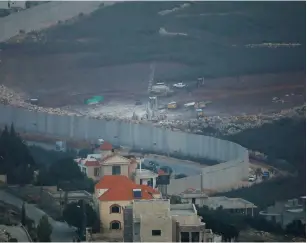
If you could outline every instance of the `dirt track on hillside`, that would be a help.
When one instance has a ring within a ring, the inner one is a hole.
[[[58,107],[63,106],[82,105],[84,100],[94,95],[103,95],[106,102],[113,101],[134,102],[135,99],[147,99],[147,89],[150,70],[150,64],[144,63],[93,68],[83,68],[81,64],[82,58],[89,54],[78,54],[50,55],[46,57],[28,56],[11,51],[1,51],[0,80],[4,85],[25,93],[30,97],[39,97],[42,106]],[[221,112],[240,113],[249,113],[270,112],[304,103],[305,99],[305,72],[291,72],[286,73],[253,75],[210,79],[206,79],[203,87],[195,89],[190,92],[180,92],[169,99],[179,102],[183,102],[206,100],[210,100],[214,102],[208,109],[214,109]],[[188,66],[174,63],[156,63],[156,76],[174,73],[182,69],[188,69]],[[285,97],[286,101],[282,104],[272,104],[272,97],[284,97],[293,93],[292,97]]]

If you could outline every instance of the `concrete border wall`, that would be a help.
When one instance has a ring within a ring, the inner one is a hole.
[[[219,139],[212,137],[173,131],[162,128],[155,127],[149,124],[137,124],[114,120],[110,121],[78,116],[59,115],[29,111],[25,109],[0,105],[0,125],[2,125],[14,123],[15,128],[21,132],[36,133],[61,137],[66,138],[85,140],[102,138],[114,144],[121,145],[137,149],[142,149],[149,151],[158,151],[164,153],[180,153],[188,156],[200,158],[207,158],[225,162],[214,166],[207,167],[202,170],[203,178],[203,187],[209,189],[217,189],[224,188],[237,183],[248,176],[248,150],[237,144],[232,142]],[[178,193],[188,188],[200,188],[200,176],[193,176],[172,181],[169,187],[169,193]]]

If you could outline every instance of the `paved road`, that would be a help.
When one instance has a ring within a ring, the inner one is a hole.
[[[90,1],[81,1],[75,2],[63,1],[55,1],[36,6],[19,12],[13,13],[6,17],[0,18],[0,42],[3,42],[19,34],[19,31],[22,30],[27,33],[35,30],[39,30],[50,27],[56,25],[60,21],[64,21],[70,19],[79,15],[79,13],[88,14],[94,11],[99,8],[100,4],[104,3],[104,7],[113,5],[116,2]]]
[[[53,242],[72,242],[73,237],[75,234],[74,228],[69,227],[66,223],[56,221],[49,217],[49,221],[51,224],[53,228],[53,232],[51,237]],[[26,204],[26,212],[29,218],[33,219],[37,225],[43,215],[45,215],[45,212],[44,212],[35,206],[30,204]],[[0,190],[0,199],[5,202],[12,205],[16,206],[20,208],[22,207],[22,200],[6,192],[7,191]]]
[[[29,239],[27,234],[24,229],[20,226],[14,226],[0,225],[0,231],[3,230],[8,231],[6,232],[10,233],[10,234],[12,238],[16,238],[18,241],[19,242],[29,242]]]

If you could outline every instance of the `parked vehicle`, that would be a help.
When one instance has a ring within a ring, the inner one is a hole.
[[[251,175],[251,177],[250,175],[248,181],[251,182],[257,181],[256,180],[256,176],[255,175]]]
[[[173,87],[178,88],[185,88],[187,85],[183,83],[177,83],[173,85]]]

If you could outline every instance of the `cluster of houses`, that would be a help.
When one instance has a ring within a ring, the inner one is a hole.
[[[199,216],[193,203],[181,204],[170,204],[170,200],[166,198],[166,192],[165,188],[169,180],[169,175],[161,170],[157,173],[141,168],[142,159],[134,156],[121,154],[113,148],[110,143],[104,141],[100,145],[94,152],[94,154],[90,154],[85,158],[80,158],[74,159],[82,172],[97,182],[93,199],[95,208],[100,217],[101,225],[101,232],[108,235],[112,235],[113,238],[121,239],[125,241],[136,241],[140,242],[149,241],[178,241],[197,242],[218,241],[212,231],[207,229]]]
[[[190,188],[177,195],[181,198],[181,204],[170,204],[167,193],[167,186],[169,185],[170,177],[167,173],[161,170],[155,172],[142,168],[142,158],[138,158],[134,156],[115,150],[111,144],[103,140],[100,145],[96,148],[93,154],[89,154],[86,158],[80,158],[74,159],[81,171],[96,182],[93,198],[93,204],[100,218],[101,226],[101,232],[116,239],[133,242],[149,242],[153,241],[162,242],[221,242],[221,237],[214,234],[211,230],[206,228],[206,225],[198,215],[195,205],[206,206],[214,210],[221,207],[231,212],[254,215],[255,205],[245,200],[238,198],[216,197],[208,197],[208,192]]]

